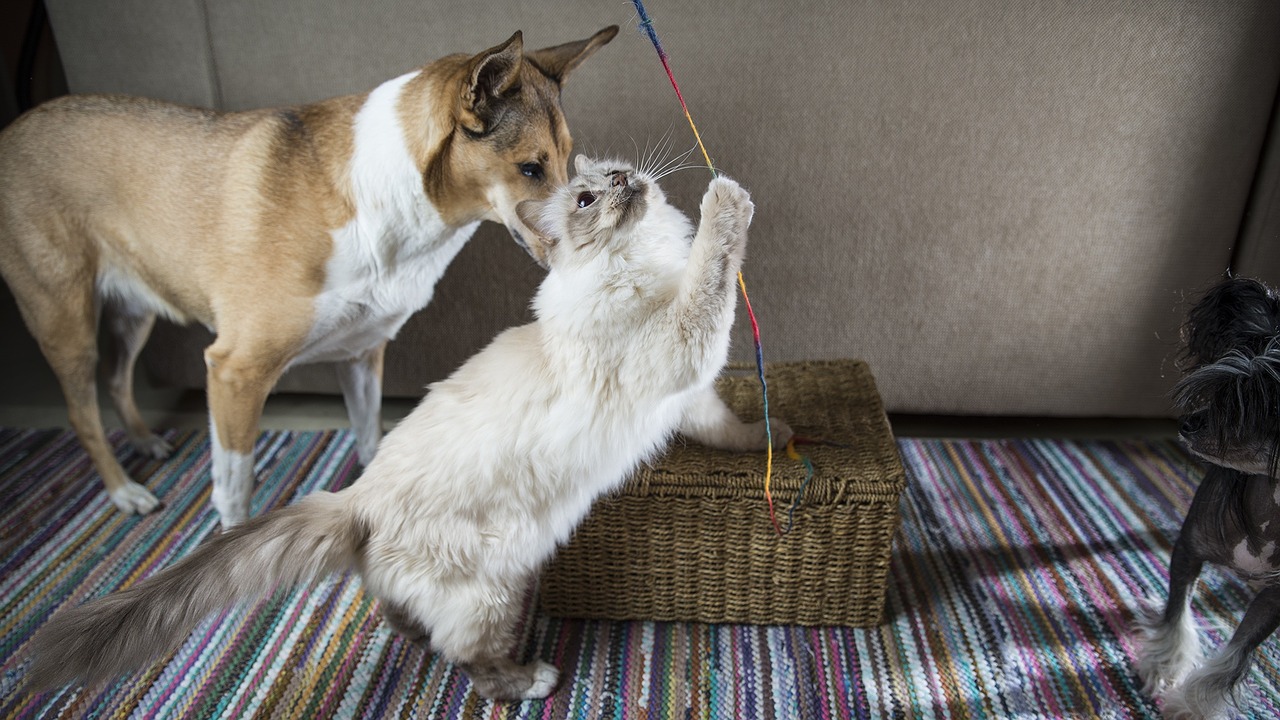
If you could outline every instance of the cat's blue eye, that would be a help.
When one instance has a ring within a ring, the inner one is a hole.
[[[520,172],[526,177],[536,180],[542,180],[545,175],[542,167],[540,163],[529,162],[531,163],[523,163],[519,165]]]
[[[589,192],[582,192],[577,199],[577,204],[579,208],[584,208],[595,202],[596,196]]]

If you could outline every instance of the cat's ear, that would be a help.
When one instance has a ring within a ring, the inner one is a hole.
[[[614,25],[605,28],[596,33],[590,38],[529,52],[527,58],[548,77],[562,85],[568,74],[598,49],[612,40],[618,34],[618,26]]]
[[[548,268],[548,256],[551,250],[559,240],[550,228],[544,216],[543,201],[526,200],[516,204],[516,213],[527,234],[523,232],[525,249],[542,267]]]
[[[517,30],[506,42],[477,54],[470,59],[467,66],[468,73],[461,94],[461,124],[473,133],[481,134],[486,131],[495,114],[496,107],[501,99],[519,88],[522,64],[524,59],[522,33]]]

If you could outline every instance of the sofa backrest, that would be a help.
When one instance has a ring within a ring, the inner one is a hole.
[[[746,272],[769,360],[862,357],[870,363],[891,412],[1139,416],[1168,414],[1179,323],[1191,299],[1230,268],[1280,281],[1274,165],[1265,197],[1250,204],[1280,82],[1280,4],[1270,0],[1083,0],[1071,3],[1026,3],[1001,0],[702,2],[651,0],[648,7],[715,164],[752,190],[757,209]],[[672,152],[691,148],[693,139],[631,4],[615,0],[318,2],[313,0],[118,0],[108,3],[47,0],[71,90],[136,93],[231,110],[302,102],[365,89],[447,52],[482,50],[521,28],[531,48],[576,39],[614,22],[624,29],[617,39],[571,76],[563,97],[579,151],[635,157],[665,142]],[[408,326],[389,360],[388,392],[410,395],[449,371],[502,327],[521,321],[538,274],[500,228],[488,227],[450,270],[433,306]],[[668,193],[693,211],[709,173],[697,167],[666,178]],[[735,359],[750,360],[750,336],[741,318],[735,336]],[[1247,206],[1268,211],[1242,234]]]

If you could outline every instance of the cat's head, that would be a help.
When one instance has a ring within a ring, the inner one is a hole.
[[[576,176],[546,199],[523,201],[517,207],[517,214],[534,236],[528,244],[529,253],[544,267],[555,267],[557,259],[593,247],[606,248],[618,233],[631,229],[655,204],[665,204],[665,198],[661,190],[648,174],[637,170],[628,163],[615,160],[598,160],[579,155],[575,161]]]

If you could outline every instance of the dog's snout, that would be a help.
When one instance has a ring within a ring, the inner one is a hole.
[[[1204,418],[1201,412],[1183,417],[1180,426],[1180,433],[1185,436],[1192,436],[1198,433],[1203,429],[1204,423]]]
[[[627,187],[628,181],[626,174],[622,172],[615,172],[612,176],[610,183],[611,187]]]

